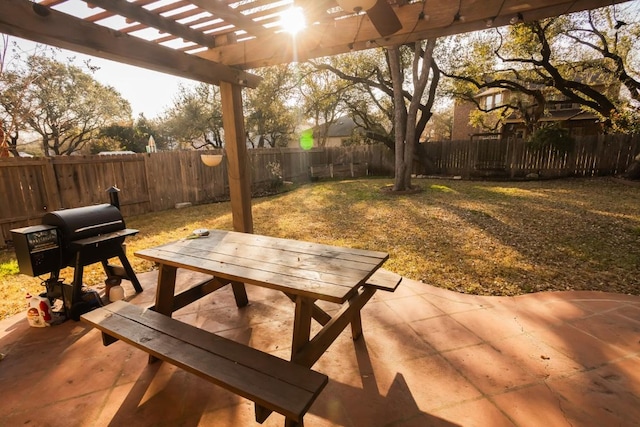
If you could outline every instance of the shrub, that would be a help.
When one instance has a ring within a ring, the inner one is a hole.
[[[567,153],[573,151],[575,143],[574,139],[570,135],[568,129],[562,128],[559,124],[555,123],[554,124],[543,126],[533,132],[527,142],[529,148],[536,150],[541,150],[551,148],[563,153]]]
[[[278,161],[274,161],[268,163],[266,167],[272,177],[271,182],[271,189],[278,189],[283,183],[283,175],[281,166]]]

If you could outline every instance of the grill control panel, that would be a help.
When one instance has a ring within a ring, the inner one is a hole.
[[[35,277],[44,274],[51,272],[60,268],[61,258],[61,252],[57,227],[48,225],[38,225],[11,230],[14,247],[19,266],[20,273]]]

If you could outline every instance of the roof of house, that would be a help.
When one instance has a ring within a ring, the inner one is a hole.
[[[351,118],[347,116],[341,116],[329,124],[328,130],[326,136],[330,138],[341,137],[347,137],[351,136],[355,128],[359,127],[357,123]],[[307,131],[312,131],[314,135],[321,133],[326,128],[327,124],[321,124],[310,129]]]
[[[561,110],[552,110],[540,119],[541,122],[548,121],[569,121],[592,120],[598,120],[598,116],[593,113],[576,108]],[[504,121],[506,123],[517,123],[522,122],[521,118],[512,115]]]

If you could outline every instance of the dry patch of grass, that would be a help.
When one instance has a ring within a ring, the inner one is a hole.
[[[389,251],[390,258],[385,267],[407,277],[433,285],[462,292],[489,295],[512,295],[545,290],[597,290],[640,295],[640,188],[622,185],[607,178],[508,183],[434,180],[414,180],[423,192],[395,197],[379,190],[392,182],[388,180],[377,179],[309,184],[287,193],[253,201],[254,231],[261,234],[376,250]],[[127,218],[127,226],[140,229],[140,235],[127,240],[129,257],[136,272],[149,271],[152,265],[131,255],[137,250],[185,237],[195,228],[232,229],[229,203],[220,203]],[[18,274],[13,252],[0,253],[0,318],[22,310],[24,293],[42,290],[39,280]],[[86,269],[85,280],[88,285],[104,281],[103,272],[98,265]],[[70,281],[73,273],[69,269],[61,275]]]

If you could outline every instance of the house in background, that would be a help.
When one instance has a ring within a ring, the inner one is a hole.
[[[599,117],[595,114],[581,109],[579,104],[573,103],[567,100],[567,102],[550,105],[546,114],[538,121],[542,123],[553,123],[560,122],[562,127],[568,129],[571,136],[576,137],[602,134],[602,128]],[[522,120],[513,115],[506,119],[501,133],[503,137],[508,137],[523,138],[527,137],[527,130]]]
[[[362,130],[363,128],[357,124],[354,120],[347,116],[342,116],[328,124],[323,124],[304,130],[303,134],[313,134],[313,147],[338,147],[348,145],[355,138],[359,138],[364,141],[364,136],[359,136],[358,129]],[[298,141],[293,141],[294,146],[298,144]]]
[[[515,112],[503,119],[495,131],[491,132],[480,127],[470,125],[470,117],[477,109],[476,103],[457,99],[454,108],[454,113],[452,135],[452,140],[481,139],[523,138],[529,137],[525,122],[520,112]],[[540,123],[560,123],[562,127],[570,130],[570,135],[576,137],[602,134],[603,130],[599,118],[596,114],[583,110],[580,105],[572,102],[559,94],[557,90],[550,87],[545,112],[539,120]],[[508,104],[513,96],[523,96],[504,88],[487,88],[473,97],[482,109],[486,110]],[[617,93],[619,86],[606,85],[602,80],[593,75],[582,79],[588,80],[593,88],[600,92]],[[528,108],[532,110],[536,107],[532,100]]]

